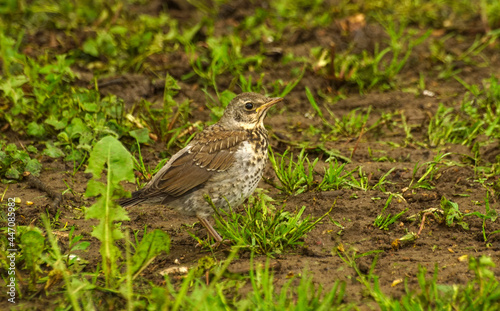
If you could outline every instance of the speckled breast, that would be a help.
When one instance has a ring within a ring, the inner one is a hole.
[[[252,133],[251,139],[243,141],[235,152],[235,162],[229,170],[213,176],[202,191],[210,196],[216,207],[226,209],[228,208],[228,202],[234,209],[245,200],[253,193],[262,177],[268,159],[267,152],[268,141],[267,134],[264,130]],[[197,213],[208,214],[212,214],[211,209],[200,208]],[[200,191],[197,196],[202,195]]]

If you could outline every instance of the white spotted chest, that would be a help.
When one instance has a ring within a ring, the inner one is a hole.
[[[235,161],[233,165],[226,173],[219,176],[221,184],[226,185],[227,189],[222,190],[225,192],[226,198],[230,199],[231,206],[237,206],[240,204],[253,193],[262,177],[267,160],[267,149],[263,149],[262,154],[257,154],[253,145],[248,142],[242,142],[240,146],[235,153]]]

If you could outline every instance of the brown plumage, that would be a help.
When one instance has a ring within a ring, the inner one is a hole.
[[[254,93],[242,93],[234,98],[229,104],[220,120],[215,124],[206,128],[193,139],[188,145],[173,156],[168,162],[152,179],[144,188],[133,193],[131,198],[124,198],[118,202],[124,207],[128,207],[145,202],[156,202],[176,208],[182,212],[198,217],[201,222],[219,244],[222,239],[205,218],[213,213],[212,209],[204,199],[204,195],[209,195],[217,208],[227,208],[228,204],[235,207],[243,202],[254,190],[262,176],[267,159],[268,136],[263,124],[264,119],[268,109],[275,104],[283,100],[280,98],[270,98]]]

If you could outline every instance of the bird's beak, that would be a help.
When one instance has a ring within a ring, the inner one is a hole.
[[[262,111],[265,111],[272,106],[278,103],[279,102],[283,101],[284,98],[280,98],[278,97],[276,98],[270,98],[270,101],[261,106],[256,109],[256,112],[259,113]]]

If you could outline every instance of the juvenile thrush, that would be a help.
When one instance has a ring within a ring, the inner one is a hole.
[[[228,105],[221,119],[215,124],[206,128],[200,133],[184,148],[175,154],[144,188],[132,193],[132,197],[123,199],[118,202],[124,207],[129,207],[143,202],[158,203],[175,208],[189,215],[196,216],[211,236],[215,239],[217,244],[222,242],[222,238],[212,226],[206,218],[214,212],[212,208],[205,199],[205,195],[209,195],[216,208],[228,209],[228,204],[233,207],[238,206],[253,193],[262,176],[267,160],[268,135],[263,123],[264,119],[269,108],[284,99],[282,98],[271,98],[255,93],[242,93],[234,98]]]

